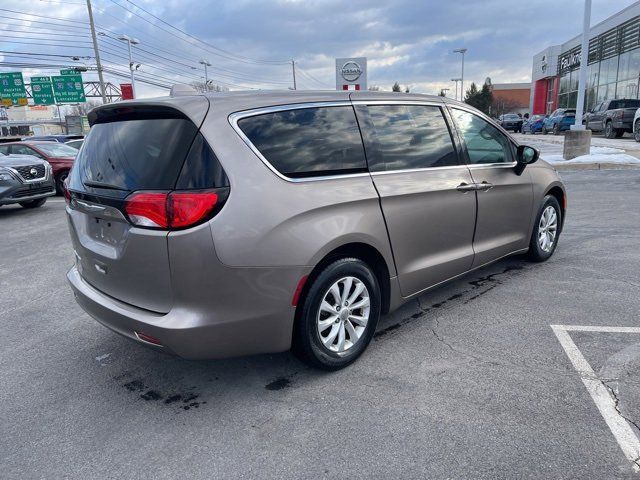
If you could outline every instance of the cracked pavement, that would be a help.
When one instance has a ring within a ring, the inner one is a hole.
[[[550,328],[549,324],[638,326],[640,253],[640,169],[563,172],[569,195],[569,213],[556,255],[545,264],[531,264],[518,257],[504,260],[429,292],[382,319],[373,342],[361,360],[345,370],[331,374],[310,370],[287,353],[201,363],[185,361],[146,350],[98,325],[78,308],[63,276],[73,260],[60,198],[35,211],[3,206],[0,212],[0,470],[5,479],[40,478],[298,478],[637,478]],[[618,399],[618,410],[630,421],[640,425],[640,336],[571,332],[576,345]]]

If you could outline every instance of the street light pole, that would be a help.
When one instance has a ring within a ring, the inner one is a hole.
[[[295,61],[293,58],[291,61],[292,68],[293,82],[293,90],[295,90],[297,89],[296,80],[295,65]]]
[[[212,66],[213,65],[206,60],[202,59],[198,62],[204,66],[205,80],[205,91],[209,91],[208,76],[208,72],[207,68],[208,66]]]
[[[454,53],[461,53],[462,57],[462,65],[460,83],[461,81],[461,89],[460,98],[462,102],[464,99],[464,69],[465,53],[467,52],[467,48],[460,48],[455,50],[454,49]]]
[[[91,33],[95,56],[100,87],[100,91],[103,103],[107,103],[105,86],[103,76],[102,68],[94,23],[91,4],[91,0],[86,0],[87,7]]]
[[[575,120],[574,124],[569,128],[572,130],[585,130],[585,126],[582,125],[582,119],[584,111],[584,107],[586,86],[586,81],[588,58],[588,49],[590,25],[591,7],[591,0],[585,0],[582,40],[580,62],[579,81]]]
[[[455,82],[455,88],[456,90],[455,99],[458,100],[458,82],[462,81],[461,80],[460,78],[452,78],[451,81]]]
[[[134,72],[134,64],[132,60],[132,45],[136,45],[140,43],[136,38],[133,38],[123,34],[117,37],[118,39],[127,43],[128,49],[129,64],[130,74],[130,81],[131,81],[133,97],[136,98],[136,94]]]

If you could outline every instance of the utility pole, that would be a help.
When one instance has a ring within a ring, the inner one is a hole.
[[[293,59],[291,60],[293,79],[293,90],[297,90],[296,81],[295,64],[295,60]]]
[[[465,53],[467,52],[467,48],[460,48],[455,50],[454,49],[454,53],[461,53],[462,57],[462,66],[460,82],[461,82],[461,89],[460,98],[462,102],[464,99],[464,67]]]
[[[96,60],[101,95],[103,103],[107,103],[105,87],[103,76],[102,68],[99,51],[96,34],[91,5],[91,0],[86,0],[87,7],[91,33],[92,37],[94,52]]]
[[[205,91],[208,92],[209,90],[208,76],[208,72],[207,67],[213,65],[206,60],[202,59],[198,62],[204,66],[205,82]]]
[[[588,58],[588,50],[590,26],[591,6],[591,0],[585,0],[583,23],[583,28],[581,50],[580,65],[579,80],[577,101],[575,119],[575,123],[569,128],[572,130],[585,130],[585,126],[582,125],[582,119],[584,111],[584,107],[586,86],[586,81]]]

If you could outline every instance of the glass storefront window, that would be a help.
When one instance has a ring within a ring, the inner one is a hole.
[[[616,98],[629,98],[633,99],[637,98],[637,79],[633,80],[626,80],[618,82],[616,90]]]
[[[561,95],[567,93],[569,90],[569,78],[570,74],[568,72],[560,78],[560,82],[559,93]]]
[[[569,89],[568,89],[570,92],[575,90],[576,91],[578,90],[579,82],[579,70],[574,70],[570,72],[569,83]]]
[[[617,78],[618,62],[618,56],[612,57],[605,60],[601,61],[600,74],[599,80],[601,84],[608,84],[614,82],[616,82]]]

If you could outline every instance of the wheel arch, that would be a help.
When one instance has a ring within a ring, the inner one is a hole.
[[[560,206],[561,212],[561,222],[560,229],[562,230],[563,225],[565,220],[566,202],[566,193],[563,188],[558,185],[553,185],[546,191],[544,196],[550,195],[555,197],[558,202]]]
[[[298,318],[298,314],[311,286],[316,278],[325,267],[333,262],[342,258],[356,258],[366,263],[373,271],[379,283],[382,297],[382,305],[381,314],[389,312],[391,292],[390,270],[384,257],[378,249],[370,244],[357,241],[353,241],[334,248],[323,256],[315,265],[315,266],[309,274],[300,293],[296,308],[296,323]]]

